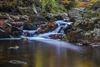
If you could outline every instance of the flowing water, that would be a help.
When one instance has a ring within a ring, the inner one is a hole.
[[[41,36],[32,37],[16,38],[10,38],[0,39],[0,67],[100,67],[100,46],[81,46],[73,44],[59,40],[57,40],[46,38],[41,37],[42,35],[41,33]],[[55,30],[59,31],[61,29],[57,30],[58,28]],[[58,33],[57,31],[56,33]]]

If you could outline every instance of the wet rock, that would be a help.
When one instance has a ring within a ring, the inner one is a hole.
[[[6,34],[8,34],[12,37],[18,37],[22,35],[23,31],[23,27],[28,20],[29,22],[29,17],[26,15],[14,15],[6,14],[6,17],[2,16],[1,15],[0,24],[0,28],[1,26],[2,30],[6,32]],[[30,28],[30,25],[29,26]],[[26,25],[26,27],[27,27],[27,26]]]
[[[64,20],[62,16],[60,15],[56,16],[55,15],[56,20]]]
[[[59,39],[64,40],[64,35],[62,34],[52,34],[54,35],[50,35],[48,36],[52,39]]]
[[[23,30],[34,30],[34,27],[32,23],[25,23],[23,26]]]
[[[23,34],[21,33],[23,32],[20,28],[16,27],[13,26],[11,30],[12,31],[11,34],[12,36],[17,37]]]
[[[19,60],[10,60],[9,63],[14,64],[27,64],[27,62]]]
[[[10,38],[10,35],[5,33],[0,33],[0,38]]]
[[[45,33],[51,31],[52,31],[58,26],[53,22],[48,22],[47,24],[40,27],[36,32],[36,33],[40,34],[41,33]]]

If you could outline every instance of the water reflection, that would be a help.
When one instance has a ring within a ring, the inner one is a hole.
[[[24,39],[20,40],[13,40],[9,41],[5,40],[0,41],[0,66],[5,67],[100,67],[100,63],[99,65],[100,60],[99,55],[100,57],[100,47],[94,46],[95,47],[87,46],[76,46],[72,44],[63,42],[64,41],[60,41],[41,38],[37,39],[39,38],[34,38],[27,40],[28,39],[22,40]]]

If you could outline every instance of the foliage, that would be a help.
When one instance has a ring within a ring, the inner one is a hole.
[[[57,0],[39,0],[41,8],[42,8],[42,12],[47,11],[47,12],[56,13],[60,11],[62,11],[60,12],[64,11],[64,7],[62,5],[61,6]]]
[[[90,6],[96,2],[98,0],[90,0],[86,2],[77,0],[76,3],[76,7],[78,8],[82,7],[86,7]]]

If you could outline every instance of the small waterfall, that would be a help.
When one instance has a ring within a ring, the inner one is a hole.
[[[61,21],[56,21],[56,22],[58,26],[56,29],[51,32],[46,33],[42,34],[39,34],[38,37],[48,37],[49,39],[49,35],[56,34],[64,34],[64,31],[63,30],[65,25],[67,25],[67,22]],[[61,25],[62,22],[64,25]]]
[[[49,35],[56,34],[60,34],[58,33],[62,34],[61,33],[63,34],[63,31],[61,26],[59,26],[59,27],[54,30],[54,31],[42,34],[39,34],[38,37],[45,37],[49,38]]]
[[[60,33],[60,32],[62,28],[60,25],[58,28],[57,28],[53,31],[51,32],[56,33]]]

